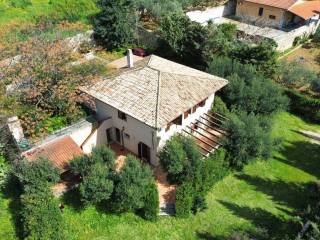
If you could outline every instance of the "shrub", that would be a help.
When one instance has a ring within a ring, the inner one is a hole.
[[[318,75],[317,77],[311,80],[311,90],[320,94],[320,78]]]
[[[97,163],[100,162],[106,165],[108,169],[109,168],[113,168],[115,163],[115,153],[109,148],[103,145],[99,146],[94,147],[91,154],[93,162]]]
[[[5,183],[9,172],[9,168],[8,163],[7,163],[5,158],[1,153],[0,151],[0,191],[2,187]]]
[[[151,221],[155,221],[158,219],[159,207],[159,195],[157,187],[155,183],[154,182],[148,186],[144,191],[145,191],[145,195],[144,206],[142,210],[143,216],[146,219]]]
[[[230,120],[226,122],[225,127],[228,131],[228,136],[223,141],[223,145],[226,149],[228,153],[228,159],[231,166],[242,169],[246,164],[253,159],[260,157],[267,158],[271,155],[272,143],[270,124],[270,119],[253,114],[248,114],[244,112],[234,112],[229,115]]]
[[[52,162],[45,158],[40,158],[29,163],[26,159],[24,159],[17,163],[15,167],[14,172],[19,181],[24,187],[41,188],[48,183],[52,184],[57,183],[60,179],[60,174],[57,168],[53,166]]]
[[[113,183],[110,179],[109,173],[109,169],[102,162],[98,162],[91,166],[89,171],[87,175],[83,176],[83,180],[80,185],[79,190],[82,202],[86,204],[96,204],[101,202],[101,201],[109,199],[112,193],[113,189]]]
[[[176,211],[176,216],[184,218],[189,216],[191,212],[193,205],[193,188],[191,184],[192,183],[187,182],[177,187],[176,194],[176,201],[175,205]]]
[[[106,73],[107,71],[107,70],[104,64],[98,61],[93,60],[81,64],[79,65],[73,66],[73,70],[75,73],[75,74],[84,76],[97,75],[102,75]]]
[[[313,82],[315,82],[319,79],[317,75],[314,71],[307,69],[305,66],[298,62],[292,62],[288,64],[283,64],[281,74],[281,82],[287,86],[294,86],[299,88]]]
[[[207,193],[215,184],[216,183],[221,180],[227,175],[229,171],[228,166],[226,160],[226,151],[224,148],[220,148],[217,150],[208,157],[204,162],[202,169],[203,183],[202,187],[202,191],[203,193]]]
[[[181,182],[180,178],[183,172],[186,160],[186,156],[187,157],[182,144],[180,140],[182,139],[180,137],[176,135],[171,138],[166,144],[160,153],[159,158],[161,163],[164,168],[168,173],[168,175],[169,179],[175,182]]]
[[[79,156],[73,159],[70,163],[70,170],[75,174],[79,174],[83,176],[87,175],[91,170],[91,168],[94,164],[99,163],[103,163],[104,166],[106,166],[106,169],[110,169],[114,167],[115,161],[115,155],[113,151],[107,147],[102,145],[101,146],[97,146],[92,149],[92,151],[91,155],[87,155]]]
[[[290,110],[294,113],[306,118],[316,123],[320,123],[320,100],[302,94],[297,92],[297,91],[290,89],[288,89],[285,91],[287,95],[291,100],[290,103]]]
[[[66,239],[65,235],[64,222],[61,213],[59,209],[59,204],[58,200],[54,198],[52,194],[51,189],[47,186],[40,191],[38,190],[34,192],[27,192],[21,196],[21,208],[20,213],[23,231],[23,238],[28,239],[61,240]]]
[[[229,111],[226,105],[223,101],[219,96],[215,96],[214,105],[213,103],[212,110],[211,110],[213,113],[217,113],[225,115],[229,113]]]
[[[320,29],[319,26],[315,33],[313,37],[313,41],[316,43],[320,43]]]
[[[115,177],[114,189],[112,202],[114,210],[121,212],[142,210],[145,205],[145,201],[147,192],[146,190],[150,184],[154,183],[154,179],[150,169],[146,166],[141,165],[138,159],[133,156],[128,156],[126,159],[125,165],[119,173]]]

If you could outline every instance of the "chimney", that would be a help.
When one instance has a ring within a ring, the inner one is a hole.
[[[7,125],[11,134],[17,143],[21,142],[24,138],[24,135],[22,127],[20,121],[17,116],[13,116],[15,117],[8,118],[7,121]]]
[[[134,67],[133,58],[133,54],[132,49],[128,49],[127,54],[127,59],[128,67],[130,68]]]

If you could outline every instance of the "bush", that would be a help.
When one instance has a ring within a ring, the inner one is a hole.
[[[146,219],[151,221],[155,221],[158,219],[159,207],[159,195],[157,187],[155,183],[154,182],[148,186],[145,190],[145,195],[144,206],[142,210],[143,216]]]
[[[216,183],[224,178],[229,172],[228,166],[226,160],[226,151],[224,148],[220,148],[217,150],[208,157],[204,162],[202,169],[203,182],[202,191],[203,193],[207,193]]]
[[[176,216],[179,217],[184,218],[189,216],[192,210],[194,198],[193,200],[193,188],[191,184],[192,183],[187,182],[177,187],[176,194],[176,201],[175,205],[176,211]]]
[[[320,43],[320,29],[319,26],[315,33],[313,37],[313,41],[316,43]]]
[[[52,7],[52,11],[57,15],[60,20],[66,20],[72,22],[84,19],[88,16],[89,16],[93,14],[98,11],[97,10],[94,0],[50,0],[49,3]]]
[[[141,165],[138,159],[133,156],[128,156],[126,159],[125,166],[121,170],[115,177],[114,190],[112,198],[113,209],[119,212],[135,211],[143,209],[145,205],[146,194],[149,192],[145,190],[154,183],[154,179],[151,171],[148,166]]]
[[[94,60],[80,64],[80,65],[73,66],[73,70],[75,73],[75,74],[84,76],[97,75],[102,75],[106,73],[107,71],[107,70],[104,64],[98,61]]]
[[[113,168],[115,163],[115,153],[109,148],[103,145],[99,146],[97,146],[93,148],[91,155],[92,159],[93,162],[98,163],[102,163],[108,167],[106,168]]]
[[[113,191],[113,183],[110,179],[109,169],[102,162],[98,162],[91,166],[89,171],[87,175],[83,176],[83,180],[80,185],[79,190],[82,202],[86,204],[96,204],[101,202],[101,201],[109,199]]]
[[[36,189],[41,188],[48,183],[51,184],[57,183],[60,179],[60,174],[58,169],[54,166],[53,166],[52,162],[44,158],[40,158],[29,163],[25,158],[16,164],[14,171],[15,174],[22,186]]]
[[[166,142],[166,144],[160,153],[159,158],[161,163],[164,168],[168,173],[168,176],[170,180],[177,183],[177,182],[181,182],[181,178],[183,174],[185,163],[186,165],[186,157],[187,157],[182,144],[180,136],[176,135],[177,136],[173,136],[170,140]]]
[[[230,112],[229,111],[226,105],[223,101],[219,96],[215,96],[214,103],[212,107],[212,110],[210,110],[214,113],[223,114],[221,115],[226,115]]]
[[[97,146],[92,149],[92,151],[91,155],[87,155],[79,156],[74,159],[70,162],[70,170],[75,174],[79,174],[83,176],[87,175],[91,170],[92,166],[97,163],[101,163],[105,166],[107,170],[113,168],[115,163],[115,155],[113,151],[107,147],[102,145],[101,146]]]
[[[226,122],[225,127],[229,133],[227,137],[223,141],[223,145],[226,149],[228,153],[227,157],[229,161],[231,166],[241,169],[250,161],[256,158],[261,157],[267,159],[271,154],[273,142],[272,137],[271,139],[270,119],[266,117],[263,118],[257,115],[253,114],[248,114],[244,112],[234,112],[229,115],[230,120]]]
[[[290,99],[291,99],[290,104],[290,110],[294,113],[306,118],[316,123],[320,123],[320,100],[318,99],[312,98],[297,92],[297,91],[291,89],[287,89],[285,92]]]
[[[59,209],[59,203],[57,199],[55,199],[49,187],[45,187],[40,191],[38,190],[34,192],[27,192],[21,196],[21,204],[22,206],[20,212],[21,219],[23,230],[23,237],[26,239],[33,239],[56,240],[61,240],[66,239],[65,235],[64,222],[61,213]]]

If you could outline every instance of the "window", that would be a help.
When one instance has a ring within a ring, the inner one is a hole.
[[[121,134],[120,129],[116,128],[115,131],[116,129],[116,141],[119,143],[121,143]]]
[[[269,18],[273,20],[277,19],[275,18],[277,17],[273,15],[269,15]]]
[[[179,116],[179,117],[172,121],[173,124],[178,125],[182,125],[182,115]]]
[[[184,113],[184,119],[186,119],[191,113],[191,109],[190,109]]]
[[[207,98],[206,99],[199,103],[198,106],[200,107],[204,107],[206,102]]]
[[[195,113],[196,111],[198,106],[197,105],[192,108],[192,113]]]
[[[169,131],[171,126],[172,126],[172,122],[168,123],[166,127],[165,132]]]
[[[258,12],[259,16],[262,16],[264,11],[264,8],[259,8],[259,14]]]
[[[127,133],[125,133],[125,138],[129,140],[130,140],[130,135]]]
[[[124,113],[120,111],[118,111],[118,118],[123,120],[126,121],[127,121],[127,115]]]

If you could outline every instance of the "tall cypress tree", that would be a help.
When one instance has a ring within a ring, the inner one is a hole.
[[[134,0],[98,0],[97,5],[100,11],[93,19],[94,33],[96,39],[102,44],[109,49],[112,49],[126,46],[127,45],[133,43],[136,37],[136,30],[137,18],[135,4]]]

